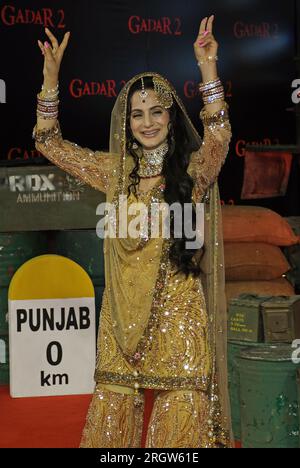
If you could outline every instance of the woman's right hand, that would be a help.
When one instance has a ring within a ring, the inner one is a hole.
[[[53,83],[58,80],[59,71],[64,52],[67,46],[70,36],[70,32],[65,33],[64,37],[60,45],[55,37],[48,28],[44,28],[46,33],[51,42],[51,44],[48,42],[43,43],[38,40],[38,44],[42,53],[44,56],[44,64],[43,73],[45,82]]]

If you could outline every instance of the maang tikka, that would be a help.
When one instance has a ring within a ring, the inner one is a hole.
[[[154,87],[154,90],[157,97],[158,102],[166,109],[168,109],[172,106],[173,102],[173,98],[171,89],[170,88],[165,81],[157,77],[153,76],[152,79]],[[139,94],[139,95],[143,103],[145,103],[146,99],[147,98],[149,94],[148,93],[145,89],[144,80],[142,76],[141,79],[142,89]]]
[[[148,92],[145,90],[144,81],[143,77],[141,78],[142,86],[142,90],[139,94],[139,96],[140,96],[143,103],[145,103],[145,101],[148,96]]]

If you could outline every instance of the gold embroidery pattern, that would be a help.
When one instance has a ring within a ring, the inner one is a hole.
[[[222,426],[226,426],[226,421],[221,412],[221,403],[218,399],[217,371],[214,356],[216,352],[216,342],[208,338],[223,332],[216,328],[216,322],[207,322],[206,310],[201,283],[194,283],[178,277],[178,284],[174,284],[168,259],[168,243],[164,241],[161,258],[161,267],[156,278],[150,278],[154,288],[151,312],[145,331],[134,355],[127,356],[121,351],[114,334],[114,328],[118,325],[112,322],[109,296],[111,284],[105,291],[102,305],[98,345],[97,366],[95,375],[104,383],[113,383],[131,386],[151,386],[158,390],[170,390],[171,385],[175,385],[177,389],[184,385],[205,388],[205,381],[209,387],[211,412],[210,417],[213,423],[212,431],[217,440],[223,442],[224,446],[229,446],[229,436]],[[119,155],[91,150],[62,139],[59,123],[53,129],[34,132],[37,149],[60,168],[95,188],[108,194],[108,202],[114,194],[114,204],[120,194],[126,193],[127,185],[126,164],[128,160],[126,153],[126,106],[129,90],[133,82],[144,76],[160,76],[154,73],[140,74],[124,86],[120,98],[124,105],[121,114],[121,127],[118,123],[118,140],[114,138]],[[196,183],[193,194],[194,201],[210,201],[210,196],[216,202],[217,185],[214,185],[215,192],[211,190],[211,186],[215,181],[228,153],[231,132],[226,103],[220,111],[211,116],[203,109],[200,114],[204,127],[204,138],[201,144],[198,134],[188,116],[180,99],[172,88],[172,95],[182,110],[199,147],[191,156],[188,171]],[[105,404],[99,413],[97,403],[90,410],[90,420],[96,412],[94,423],[96,428],[97,413],[104,425]],[[215,292],[213,315],[218,311],[216,301],[218,277],[215,275],[211,284]],[[214,242],[218,238],[217,223],[211,227],[210,235]],[[91,430],[87,438],[97,438],[96,432],[101,432],[101,420],[95,431]],[[114,444],[111,433],[118,430],[118,420],[111,431],[106,445]],[[215,251],[212,268],[217,272],[219,260]],[[129,446],[138,444],[129,429]],[[141,239],[140,251],[148,248],[148,241]],[[124,440],[117,439],[116,444],[123,444]],[[104,242],[105,247],[109,248],[109,244]],[[106,261],[110,258],[106,252]],[[106,393],[106,404],[109,398]],[[129,408],[125,416],[130,414]],[[217,210],[217,204],[212,209]],[[117,414],[117,409],[111,415]]]
[[[217,178],[225,161],[229,148],[229,144],[231,137],[231,127],[228,118],[228,105],[224,102],[222,109],[210,116],[204,108],[200,113],[204,128],[204,138],[201,146],[198,151],[192,153],[188,168],[188,172],[192,177],[195,183],[194,191],[195,193],[195,202],[200,202],[208,188]]]
[[[80,448],[137,448],[141,447],[141,440],[143,424],[144,399],[143,395],[130,395],[113,392],[104,389],[98,385],[95,389],[89,408],[86,419],[86,423],[81,437]]]
[[[191,277],[186,282],[174,275],[168,263],[164,289],[161,295],[164,301],[161,307],[159,307],[148,324],[144,339],[148,340],[144,348],[140,349],[140,358],[132,363],[122,351],[115,340],[113,331],[115,324],[112,322],[106,290],[104,294],[101,312],[98,342],[97,364],[95,378],[97,382],[118,384],[133,387],[137,384],[141,388],[169,389],[182,388],[198,389],[203,391],[207,390],[210,380],[210,370],[211,354],[206,330],[208,325],[205,300],[200,279],[195,279]]]
[[[147,448],[212,448],[214,444],[209,424],[209,401],[207,395],[202,392],[173,391],[169,392],[159,392],[155,400],[147,434],[146,445]]]
[[[42,153],[45,157],[61,169],[79,179],[85,183],[102,192],[107,193],[109,188],[117,178],[119,167],[120,156],[115,154],[107,153],[99,151],[93,151],[88,148],[83,148],[76,144],[62,138],[61,129],[58,120],[55,125],[49,129],[44,129],[36,130],[36,126],[34,127],[33,134],[36,149]]]

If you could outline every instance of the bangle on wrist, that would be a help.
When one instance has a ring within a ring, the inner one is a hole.
[[[197,66],[200,66],[208,62],[214,62],[218,60],[218,56],[207,56],[209,57],[201,58],[200,58],[197,64],[199,65]]]
[[[39,97],[44,98],[44,97],[51,98],[55,97],[58,95],[59,91],[59,82],[57,82],[56,86],[53,88],[52,89],[48,88],[43,84],[42,85],[42,89],[40,93],[39,92]]]
[[[208,91],[209,90],[217,86],[222,84],[220,78],[218,77],[215,79],[207,82],[203,82],[199,84],[199,88],[200,92]]]
[[[208,100],[203,100],[204,105],[207,105],[212,104],[218,101],[224,101],[224,95],[219,95],[221,96],[215,96],[211,99],[207,101]]]
[[[219,77],[218,77],[214,80],[212,80],[207,82],[203,82],[199,84],[199,90],[202,96],[203,101],[205,105],[213,103],[220,100],[224,100],[225,95],[224,90],[224,88],[221,81]]]
[[[52,89],[47,88],[43,83],[42,86],[42,90],[44,90],[46,92],[53,92],[57,90],[59,86],[59,83],[58,80],[56,86]]]
[[[56,86],[51,89],[46,88],[43,83],[41,92],[37,94],[37,117],[44,119],[52,119],[57,118],[58,114],[58,106],[60,102],[58,98],[59,90],[59,83],[57,82]]]
[[[202,92],[203,96],[209,96],[216,93],[224,91],[224,90],[223,86],[220,85],[210,90]]]

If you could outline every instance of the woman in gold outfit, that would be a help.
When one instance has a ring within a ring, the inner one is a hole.
[[[58,71],[69,37],[68,32],[60,45],[50,31],[45,30],[52,44],[38,42],[44,57],[44,86],[38,95],[37,122],[33,132],[37,149],[56,165],[98,190],[106,193],[107,200],[115,209],[116,216],[108,215],[116,228],[122,197],[127,200],[126,217],[129,224],[132,217],[128,209],[132,203],[142,202],[148,207],[154,203],[188,203],[193,206],[191,218],[195,221],[195,204],[204,203],[204,247],[195,249],[186,248],[186,238],[176,238],[171,221],[171,236],[150,237],[151,218],[142,236],[104,237],[105,286],[101,311],[95,375],[95,388],[82,436],[81,447],[125,448],[141,446],[144,404],[144,389],[154,389],[154,403],[147,434],[146,448],[210,448],[233,447],[227,385],[226,344],[226,306],[224,290],[224,263],[220,203],[217,178],[227,154],[231,135],[227,104],[224,100],[224,89],[218,77],[216,63],[218,45],[213,35],[213,16],[202,20],[194,48],[195,56],[203,79],[199,87],[204,103],[200,116],[205,130],[202,142],[173,86],[159,74],[148,72],[137,75],[126,84],[116,100],[112,113],[109,152],[93,151],[63,139],[58,120]]]

